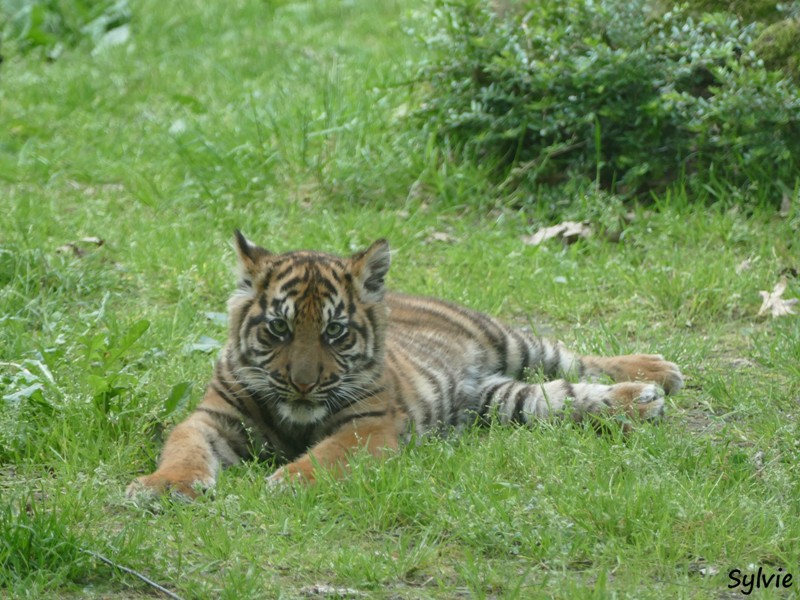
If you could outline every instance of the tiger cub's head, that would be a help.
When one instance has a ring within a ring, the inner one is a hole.
[[[234,363],[233,373],[239,381],[273,407],[281,418],[298,425],[310,425],[367,395],[382,371],[384,339],[388,310],[384,302],[384,280],[390,265],[389,244],[383,240],[377,241],[364,251],[347,258],[309,251],[275,254],[249,241],[237,230],[235,244],[239,261],[239,289],[229,301],[230,323],[229,356]]]

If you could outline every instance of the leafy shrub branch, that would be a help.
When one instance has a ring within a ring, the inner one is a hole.
[[[114,31],[118,37],[121,32],[127,33],[127,25],[131,19],[131,12],[126,0],[0,0],[0,41],[22,53],[34,50],[42,50],[47,58],[56,59],[66,47],[74,46],[86,39],[95,47],[107,42],[104,38]]]
[[[768,70],[751,47],[759,32],[759,24],[747,24],[727,13],[693,15],[680,6],[667,11],[646,0],[526,0],[503,7],[480,0],[435,0],[422,36],[429,53],[419,75],[425,83],[422,106],[415,114],[425,133],[456,149],[461,158],[490,163],[514,185],[556,184],[576,176],[592,178],[602,187],[631,195],[662,189],[680,178],[697,184],[716,178],[734,186],[793,187],[800,160],[800,88],[781,72]]]

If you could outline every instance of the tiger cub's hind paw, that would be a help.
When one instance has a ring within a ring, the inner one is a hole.
[[[675,363],[667,361],[661,355],[653,354],[634,354],[621,356],[605,357],[593,356],[584,358],[588,376],[592,377],[604,374],[611,376],[617,382],[633,381],[653,382],[661,386],[667,394],[677,393],[684,385],[684,378],[679,368]]]
[[[637,400],[639,414],[639,418],[650,421],[661,419],[664,415],[665,391],[659,386],[655,384],[649,384],[642,389]]]
[[[616,403],[628,416],[637,420],[652,421],[662,418],[664,414],[665,392],[659,385],[633,382],[616,384],[611,388]]]
[[[683,388],[684,384],[684,378],[678,366],[674,363],[666,360],[660,355],[653,355],[641,354],[630,357],[634,360],[634,364],[631,368],[632,379],[652,381],[660,385],[666,394],[675,394]]]

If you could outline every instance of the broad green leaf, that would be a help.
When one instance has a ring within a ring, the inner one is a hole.
[[[172,387],[169,395],[164,403],[164,415],[170,415],[184,405],[190,396],[193,385],[193,382],[180,382]]]

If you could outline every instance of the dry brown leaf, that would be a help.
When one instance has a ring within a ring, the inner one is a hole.
[[[79,258],[83,257],[88,251],[80,245],[86,245],[99,247],[104,244],[104,240],[97,237],[85,237],[73,242],[69,242],[56,248],[56,252],[60,254],[71,254],[76,257]]]
[[[697,573],[704,576],[711,576],[718,573],[719,569],[712,565],[708,564],[705,558],[699,556],[696,561],[690,562],[688,566],[688,570],[690,574]]]
[[[587,222],[577,222],[567,221],[557,225],[540,229],[532,235],[522,237],[522,241],[527,245],[539,245],[548,240],[556,238],[561,240],[567,244],[571,244],[582,238],[587,238],[591,236],[592,230]]]
[[[639,217],[636,212],[630,211],[623,215],[623,220],[628,223],[634,223]],[[641,217],[645,222],[651,219],[653,215],[653,212],[649,210],[645,210],[641,215]]]
[[[80,258],[85,255],[85,251],[79,247],[76,243],[71,242],[60,246],[56,248],[56,253],[61,254],[71,254],[76,257]]]
[[[362,597],[366,595],[365,593],[351,588],[336,587],[323,584],[316,584],[301,588],[300,594],[307,597],[314,597],[318,596],[325,597],[351,598]]]
[[[104,244],[104,240],[95,236],[88,237],[80,238],[79,242],[92,245],[101,246]]]
[[[762,299],[762,304],[757,316],[762,316],[768,313],[774,318],[794,314],[793,306],[797,304],[800,300],[796,299],[782,299],[787,286],[787,280],[783,276],[774,287],[772,292],[758,291]]]
[[[742,273],[751,269],[753,265],[753,261],[750,259],[746,259],[739,264],[735,267],[735,271],[736,275],[740,275]]]
[[[435,242],[444,243],[455,243],[459,241],[456,237],[446,232],[438,231],[433,231],[426,239],[426,243],[431,243]]]

